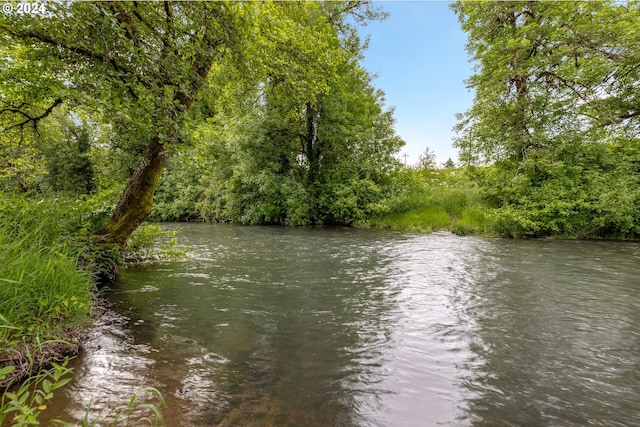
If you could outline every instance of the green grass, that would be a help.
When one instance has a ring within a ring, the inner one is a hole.
[[[34,246],[31,241],[37,241],[39,236],[27,233],[17,240],[7,236],[6,230],[0,230],[0,261],[3,266],[0,276],[0,348],[6,350],[15,347],[20,341],[46,341],[59,339],[65,329],[86,323],[91,307],[91,281],[88,274],[78,270],[76,260],[62,249],[41,247]]]
[[[80,199],[40,197],[34,199],[24,195],[0,194],[0,357],[13,358],[14,354],[41,347],[42,343],[67,339],[71,330],[87,325],[91,318],[93,291],[96,276],[108,270],[110,265],[123,262],[125,258],[118,249],[105,249],[95,244],[95,234],[110,216],[109,194]],[[175,241],[169,232],[163,232],[158,225],[144,225],[132,236],[126,257],[128,261],[140,262],[181,256],[185,250],[175,247]]]
[[[436,229],[447,228],[450,224],[450,218],[446,211],[441,207],[432,205],[414,209],[404,212],[393,212],[384,216],[371,219],[367,225],[374,228],[387,228],[397,230],[401,230],[425,232],[430,232]]]
[[[461,171],[455,170],[427,170],[417,171],[407,170],[401,178],[400,190],[395,199],[391,201],[392,210],[387,214],[371,218],[363,225],[368,227],[410,231],[429,232],[441,229],[447,229],[457,234],[484,234],[487,221],[485,215],[487,208],[481,201],[477,192]]]
[[[459,235],[487,235],[487,226],[488,222],[487,217],[487,208],[479,203],[477,204],[472,204],[464,209],[459,217],[452,222],[448,228],[452,232]]]
[[[100,198],[79,200],[55,198],[32,199],[28,197],[0,194],[0,392],[0,424],[10,423],[19,426],[31,426],[40,425],[39,417],[53,397],[54,391],[71,380],[72,370],[64,364],[55,364],[56,360],[77,350],[78,342],[73,342],[92,321],[94,273],[100,254],[91,240],[110,212]],[[125,408],[114,407],[94,415],[88,408],[81,425],[165,425],[159,407],[164,405],[164,400],[156,389],[148,387],[136,391]],[[156,245],[157,236],[166,237],[157,226],[141,231],[133,242],[135,249],[146,254]],[[149,402],[149,397],[159,400],[160,406]],[[56,425],[72,425],[60,420],[55,420]],[[89,420],[90,413],[94,420]]]
[[[78,267],[78,260],[88,249],[89,243],[81,238],[82,233],[90,233],[92,218],[87,216],[86,207],[77,202],[58,200],[30,200],[26,198],[3,195],[0,205],[0,311],[0,351],[6,358],[13,358],[16,352],[30,351],[39,347],[44,343],[63,339],[69,330],[87,325],[91,318],[93,277],[89,272]]]

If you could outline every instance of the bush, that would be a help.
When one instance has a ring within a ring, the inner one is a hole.
[[[159,224],[148,223],[144,223],[134,231],[130,238],[126,248],[125,261],[129,263],[141,263],[157,261],[165,259],[173,259],[183,257],[188,249],[177,246],[177,240],[175,239],[176,231],[163,231]]]
[[[640,236],[640,179],[637,168],[622,157],[615,163],[610,156],[599,152],[590,157],[585,156],[583,160],[572,159],[573,163],[558,161],[552,163],[522,164],[518,170],[507,164],[498,164],[474,171],[483,195],[493,207],[487,214],[487,230],[492,234],[508,237],[531,237],[552,236],[566,238],[635,238]]]
[[[390,207],[387,213],[372,215],[366,222],[368,226],[405,230],[426,231],[447,228],[453,232],[461,234],[478,233],[484,231],[485,225],[485,206],[471,182],[461,170],[434,170],[425,169],[421,170],[406,170],[399,173],[395,178],[394,188],[389,199],[384,202]]]

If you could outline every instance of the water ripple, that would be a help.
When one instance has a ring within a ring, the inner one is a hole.
[[[93,393],[98,408],[109,400],[126,400],[133,386],[156,385],[166,397],[169,407],[165,413],[168,425],[200,426],[211,425],[397,426],[434,425],[574,425],[615,426],[640,425],[640,283],[637,278],[640,245],[634,243],[522,241],[460,237],[444,232],[429,235],[332,228],[237,227],[228,225],[190,224],[175,226],[192,252],[189,260],[127,269],[110,297],[119,312],[133,320],[96,332],[79,364],[76,380],[59,407],[80,408]]]

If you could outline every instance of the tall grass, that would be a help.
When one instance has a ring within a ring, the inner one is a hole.
[[[450,218],[446,211],[441,207],[436,205],[423,205],[404,212],[391,212],[385,215],[372,218],[368,223],[369,227],[380,228],[386,228],[396,230],[427,232],[431,232],[438,229],[448,228],[450,222]]]
[[[147,225],[141,228],[132,236],[126,255],[120,252],[119,248],[106,249],[95,244],[96,231],[100,229],[109,217],[113,200],[112,194],[107,193],[82,199],[62,198],[33,198],[0,193],[0,356],[14,351],[19,344],[37,344],[41,342],[61,339],[64,331],[85,324],[90,316],[94,277],[113,270],[111,267],[125,261],[141,262],[166,258],[179,257],[185,251],[177,246],[170,232],[163,232],[158,225]]]
[[[54,391],[70,381],[71,369],[62,364],[54,363],[69,349],[77,348],[77,343],[71,343],[92,320],[94,272],[102,255],[93,243],[93,237],[109,216],[108,204],[103,197],[80,200],[57,198],[31,199],[27,197],[0,194],[0,392],[0,425],[34,426],[40,424],[39,417],[53,397]],[[148,387],[136,391],[125,408],[111,407],[109,413],[100,412],[95,420],[89,420],[89,408],[82,422],[82,426],[114,425],[165,425],[157,405],[147,402],[149,393],[164,406],[164,400],[156,389]],[[155,233],[143,232],[134,245],[137,250],[148,254],[157,234],[166,237],[156,225]],[[57,425],[72,425],[60,420],[51,420]],[[16,380],[26,379],[17,386]]]
[[[455,233],[461,234],[482,233],[486,228],[485,207],[474,187],[467,179],[462,170],[405,170],[398,178],[396,194],[389,202],[391,208],[389,213],[368,219],[366,226],[370,227],[427,232],[440,229],[447,229]]]
[[[0,259],[2,263],[2,269],[0,273],[0,317],[0,341],[3,349],[12,348],[22,339],[41,341],[60,339],[63,330],[86,322],[90,308],[91,293],[90,288],[91,281],[89,275],[77,269],[77,260],[63,248],[34,246],[33,242],[42,238],[36,233],[27,233],[13,240],[4,229],[0,229]]]
[[[21,197],[3,195],[0,204],[0,352],[8,359],[20,347],[35,348],[45,342],[63,339],[65,331],[87,324],[90,318],[92,293],[92,277],[90,273],[78,268],[78,260],[90,245],[80,237],[90,232],[94,218],[87,214],[87,206],[68,200],[31,200]]]

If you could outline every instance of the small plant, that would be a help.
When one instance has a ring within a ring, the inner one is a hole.
[[[150,394],[158,399],[161,406],[166,406],[163,396],[156,388],[150,387],[144,387],[134,392],[125,408],[108,407],[100,411],[95,420],[89,421],[89,415],[90,407],[88,408],[82,421],[82,427],[93,427],[102,425],[106,422],[109,427],[123,427],[147,425],[154,426],[166,426],[164,419],[157,405],[151,403],[139,402],[141,396]],[[111,421],[104,420],[103,418],[108,411],[114,412]]]
[[[67,367],[68,360],[61,364],[53,363],[51,369],[40,371],[28,379],[15,391],[5,391],[0,400],[0,426],[8,419],[16,426],[34,426],[40,424],[38,417],[47,407],[48,402],[54,397],[53,392],[68,383],[71,379],[70,375],[74,369]],[[8,366],[0,369],[0,381],[15,370],[14,366]],[[64,425],[64,423],[57,420],[51,421]]]
[[[71,381],[72,368],[67,367],[68,359],[62,364],[53,363],[50,369],[42,370],[30,377],[15,391],[5,390],[0,399],[0,426],[9,421],[14,426],[23,427],[36,426],[40,425],[39,417],[47,408],[49,402],[53,399],[55,390],[59,389]],[[159,400],[161,406],[165,406],[164,398],[158,390],[152,387],[146,387],[138,390],[132,395],[127,406],[123,408],[110,407],[103,409],[93,421],[89,420],[90,406],[87,410],[81,423],[82,427],[95,427],[101,425],[107,425],[111,427],[123,427],[147,425],[154,426],[165,426],[164,419],[156,403],[140,402],[141,397],[151,395]],[[0,367],[0,382],[16,369],[12,366]],[[56,419],[48,422],[61,426],[72,426],[68,422]],[[110,421],[105,419],[105,412],[112,412]]]
[[[175,239],[176,231],[166,230],[163,231],[160,225],[151,223],[145,223],[136,230],[132,235],[128,243],[126,250],[126,261],[130,263],[141,263],[172,259],[177,259],[182,257],[188,252],[186,248],[177,246],[177,240]]]

